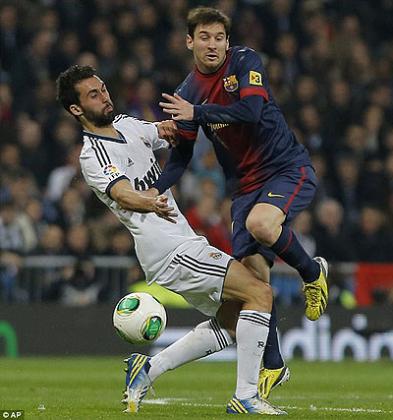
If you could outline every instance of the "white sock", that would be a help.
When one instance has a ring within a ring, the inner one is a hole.
[[[236,329],[237,353],[237,384],[235,396],[239,399],[245,399],[253,397],[257,394],[257,386],[260,367],[267,340],[269,330],[270,314],[252,310],[240,310],[239,318]]]
[[[153,357],[150,361],[151,367],[148,374],[152,382],[159,376],[165,372],[176,368],[188,362],[199,359],[208,355],[219,351],[232,344],[234,341],[226,330],[220,327],[216,319],[213,318],[198,325],[191,331],[183,337],[175,342]]]

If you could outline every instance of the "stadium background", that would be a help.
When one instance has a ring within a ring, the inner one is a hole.
[[[172,92],[192,66],[192,57],[185,47],[184,19],[189,7],[214,2],[175,0],[84,0],[0,0],[0,123],[0,338],[4,338],[0,352],[10,355],[27,354],[99,353],[127,351],[111,329],[110,312],[117,299],[143,282],[143,276],[134,258],[133,244],[129,234],[92,194],[79,173],[80,127],[56,102],[54,82],[59,72],[75,63],[93,65],[106,81],[118,111],[151,121],[165,118],[157,104],[162,92]],[[293,226],[310,255],[324,255],[331,264],[331,302],[325,322],[331,323],[334,333],[348,327],[367,348],[365,353],[360,350],[360,360],[370,358],[371,337],[376,333],[393,359],[393,7],[393,1],[252,0],[240,1],[223,0],[214,3],[233,18],[231,45],[244,44],[260,52],[265,64],[273,93],[298,139],[308,147],[320,182],[318,193],[312,206],[298,217]],[[230,253],[230,226],[228,189],[208,142],[201,135],[192,165],[174,190],[181,207],[195,230],[207,236],[213,245]],[[282,329],[310,327],[303,322],[301,284],[294,273],[278,262],[271,279],[280,309]],[[105,331],[100,352],[95,344],[95,323],[99,319]],[[181,309],[173,312],[171,326],[184,324]],[[63,340],[66,334],[75,334],[69,342],[90,344],[68,348]],[[170,297],[164,303],[169,307],[182,305]],[[288,313],[296,314],[294,324],[286,325]],[[188,325],[198,316],[189,310]]]

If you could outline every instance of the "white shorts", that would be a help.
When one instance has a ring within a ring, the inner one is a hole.
[[[157,278],[156,283],[183,296],[191,305],[204,314],[210,316],[214,316],[222,303],[222,295],[225,277],[232,257],[203,241],[190,241],[178,248],[174,257],[165,271]]]

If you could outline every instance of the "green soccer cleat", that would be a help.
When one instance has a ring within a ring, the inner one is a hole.
[[[328,266],[327,262],[324,258],[320,257],[315,257],[314,260],[319,264],[320,268],[320,274],[318,279],[310,283],[304,283],[303,289],[305,296],[305,314],[308,319],[312,321],[318,320],[324,312],[326,308],[328,301],[328,289],[327,282],[328,270]]]
[[[274,388],[283,384],[289,380],[290,376],[290,370],[286,365],[281,368],[277,369],[271,369],[263,368],[260,370],[258,384],[258,391],[259,395],[262,399],[266,399],[269,397],[270,393]]]
[[[287,413],[279,408],[275,407],[268,402],[263,400],[257,395],[255,397],[240,400],[234,396],[227,404],[226,413],[229,414],[255,414],[278,415],[286,415]]]
[[[130,356],[130,358],[123,360],[127,364],[126,373],[126,388],[123,401],[121,402],[127,406],[124,412],[138,413],[142,401],[152,384],[148,375],[150,367],[149,361],[151,358],[144,355],[135,353]]]

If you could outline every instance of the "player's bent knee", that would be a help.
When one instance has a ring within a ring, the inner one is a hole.
[[[270,220],[259,217],[253,216],[255,215],[250,215],[246,220],[246,228],[250,233],[257,241],[262,242],[267,244],[271,244],[275,242],[276,236],[275,238],[276,232],[276,226],[268,221]]]

